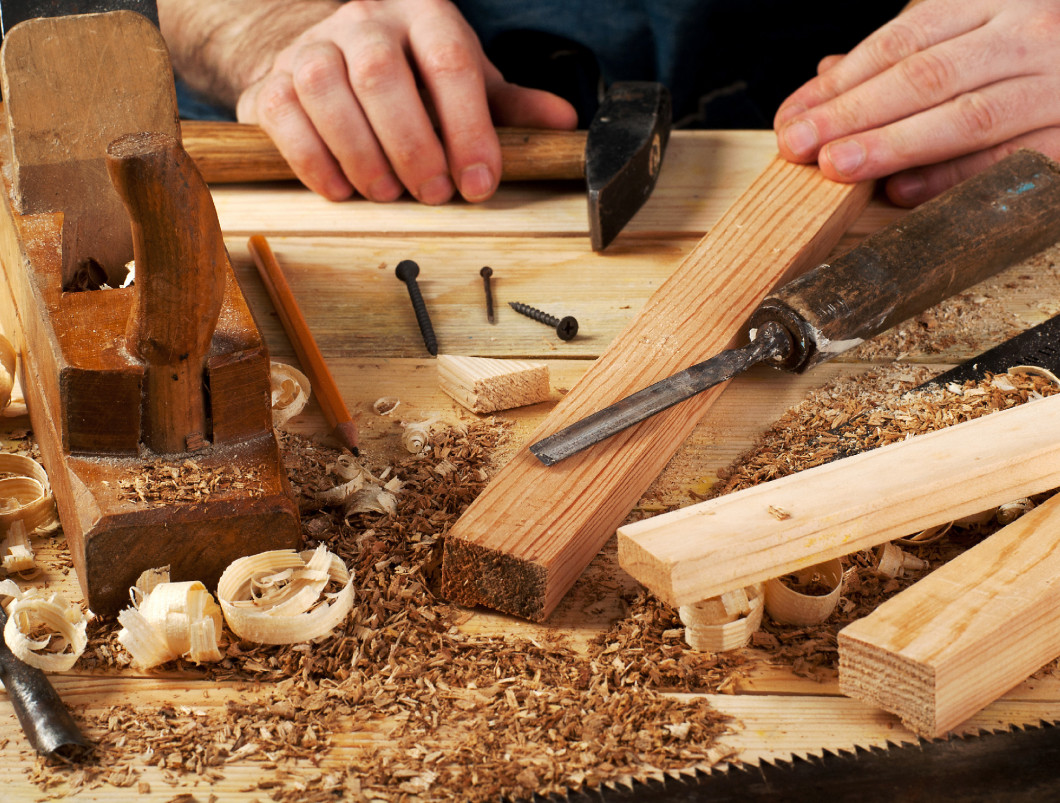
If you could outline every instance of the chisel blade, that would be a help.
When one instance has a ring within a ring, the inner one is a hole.
[[[710,359],[692,366],[630,395],[531,445],[530,450],[544,465],[550,466],[710,388],[727,381],[756,363],[773,358],[783,358],[791,347],[790,338],[778,324],[770,322],[759,329],[754,340],[745,346],[726,351]]]

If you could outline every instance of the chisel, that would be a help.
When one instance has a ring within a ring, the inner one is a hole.
[[[1035,151],[1021,150],[919,207],[828,264],[818,266],[768,296],[748,320],[748,345],[724,352],[643,389],[530,446],[531,452],[549,466],[730,378],[760,362],[798,374],[852,348],[875,335],[1060,240],[1060,166]]]

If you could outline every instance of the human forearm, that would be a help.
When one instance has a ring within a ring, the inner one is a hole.
[[[244,89],[262,77],[270,68],[277,54],[308,28],[333,14],[343,4],[334,0],[224,0],[158,0],[159,22],[170,51],[175,71],[189,86],[224,104],[234,107]]]

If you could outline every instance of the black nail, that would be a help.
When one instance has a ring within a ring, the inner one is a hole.
[[[557,336],[562,340],[566,341],[571,340],[578,332],[578,323],[574,317],[569,316],[559,319],[530,306],[516,302],[509,302],[510,306],[517,312],[534,320],[538,321],[555,328]]]
[[[432,356],[438,353],[437,340],[424,301],[417,284],[416,279],[419,273],[419,266],[412,260],[403,260],[396,266],[396,276],[406,284],[419,327],[427,350]]]
[[[483,278],[486,302],[487,320],[491,325],[495,322],[493,299],[490,278],[494,272],[491,267],[486,266],[480,270],[480,274]]]

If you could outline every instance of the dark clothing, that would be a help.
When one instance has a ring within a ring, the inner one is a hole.
[[[823,56],[846,52],[897,13],[905,2],[889,1],[858,5],[845,0],[825,0],[807,5],[787,0],[492,0],[455,0],[456,5],[479,35],[488,56],[511,82],[553,90],[578,106],[583,125],[592,117],[600,87],[619,80],[655,80],[667,85],[673,95],[675,123],[688,127],[717,128],[769,128],[779,103],[815,73],[817,63]]]
[[[617,80],[651,80],[663,82],[673,94],[675,124],[684,128],[769,128],[778,104],[815,73],[817,62],[826,55],[845,52],[897,13],[904,3],[893,0],[857,5],[846,0],[826,0],[808,5],[788,0],[508,0],[454,0],[478,35],[488,56],[510,82],[553,91],[569,100],[579,109],[580,126],[588,126],[604,87]],[[230,110],[216,109],[178,84],[181,116],[234,119]]]

